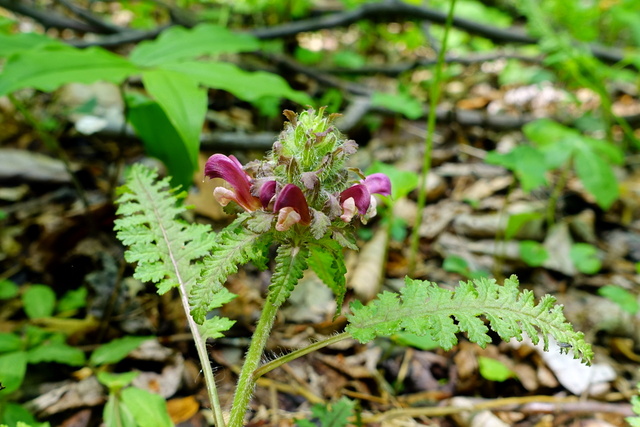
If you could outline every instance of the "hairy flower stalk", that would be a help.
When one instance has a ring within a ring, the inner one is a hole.
[[[289,110],[284,113],[289,120],[266,158],[243,166],[235,157],[215,154],[208,159],[205,168],[205,177],[223,179],[228,185],[215,188],[214,197],[225,207],[232,201],[245,211],[242,222],[248,233],[258,233],[270,236],[272,241],[279,245],[275,268],[265,305],[257,326],[240,375],[229,422],[229,426],[241,426],[255,383],[255,374],[278,309],[286,300],[307,267],[322,269],[319,273],[336,294],[339,309],[345,294],[344,268],[341,247],[355,248],[354,228],[349,225],[356,216],[365,222],[377,214],[374,194],[391,195],[391,183],[386,175],[379,173],[366,177],[360,170],[345,167],[349,156],[356,152],[357,144],[345,138],[332,124],[335,115],[326,116],[323,108],[316,112],[311,109],[297,115]],[[329,254],[336,259],[331,265],[320,265],[317,260]]]

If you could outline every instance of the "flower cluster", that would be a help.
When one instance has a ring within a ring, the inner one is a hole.
[[[307,226],[314,222],[328,224],[338,219],[347,224],[357,215],[364,221],[376,215],[376,201],[373,194],[389,196],[391,192],[391,183],[386,175],[378,173],[365,177],[358,169],[349,169],[359,176],[356,182],[349,182],[349,172],[344,166],[347,157],[355,152],[357,147],[354,141],[346,140],[331,124],[332,116],[325,117],[322,109],[318,112],[309,110],[297,115],[289,111],[284,112],[289,120],[266,160],[252,162],[244,166],[233,156],[214,154],[206,161],[205,176],[212,178],[220,178],[228,183],[228,187],[217,187],[214,191],[214,197],[224,207],[232,200],[248,212],[262,211],[272,213],[277,219],[275,227],[276,231],[286,231],[296,224]]]

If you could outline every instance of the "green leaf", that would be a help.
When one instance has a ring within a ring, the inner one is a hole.
[[[551,295],[544,296],[537,305],[530,290],[519,291],[517,277],[513,276],[501,286],[493,280],[483,278],[461,283],[453,290],[441,288],[434,283],[406,278],[406,286],[398,293],[384,292],[365,307],[358,300],[351,304],[352,315],[348,315],[349,324],[345,330],[362,343],[367,342],[378,336],[388,336],[404,331],[422,336],[428,335],[446,350],[452,348],[457,342],[456,332],[466,332],[469,340],[483,346],[491,342],[486,324],[478,316],[482,315],[488,320],[491,327],[504,341],[514,338],[522,341],[524,332],[537,345],[541,335],[547,351],[550,336],[571,346],[575,358],[581,358],[583,362],[589,363],[594,355],[591,347],[585,342],[583,333],[573,331],[572,325],[567,322],[562,312],[563,306],[555,304],[556,300]]]
[[[519,243],[519,249],[520,255],[523,261],[528,265],[532,267],[537,267],[542,266],[549,256],[548,252],[544,246],[540,243],[535,241],[529,240],[524,240]]]
[[[521,213],[515,214],[509,216],[506,228],[504,233],[505,239],[509,240],[515,237],[519,230],[527,223],[541,219],[543,217],[541,213],[537,212],[525,212]]]
[[[533,147],[526,145],[522,145],[515,148],[508,153],[502,154],[494,151],[489,153],[485,160],[487,163],[500,165],[514,172],[521,184],[524,191],[528,192],[539,187],[547,184],[545,173],[547,169],[545,157],[541,151]]]
[[[60,41],[35,33],[19,33],[15,34],[0,34],[0,57],[7,57],[15,53],[20,53],[28,50],[53,47],[64,48],[65,46]]]
[[[183,74],[167,70],[153,70],[144,72],[142,77],[145,87],[149,93],[159,104],[180,136],[192,163],[191,173],[195,171],[198,164],[198,155],[200,144],[200,136],[207,108],[207,95],[205,89],[199,88],[197,82]]]
[[[327,238],[309,245],[309,256],[307,260],[309,266],[316,274],[332,291],[336,297],[336,315],[340,314],[346,291],[346,268],[344,261],[343,248],[336,241]]]
[[[66,312],[82,308],[86,306],[86,302],[88,291],[86,287],[80,287],[80,288],[66,292],[63,296],[58,302],[57,309],[58,312]]]
[[[70,366],[83,366],[85,363],[85,356],[83,351],[63,343],[51,343],[33,348],[28,351],[28,363],[33,364],[47,362],[51,362],[69,365]]]
[[[268,97],[286,98],[303,105],[314,104],[313,100],[305,93],[291,89],[287,81],[278,75],[264,71],[248,72],[230,63],[187,61],[168,65],[162,68],[182,73],[189,76],[201,84],[211,88],[224,90],[243,100],[253,103]]]
[[[134,371],[117,374],[101,370],[97,374],[97,378],[99,382],[109,389],[110,393],[115,393],[127,386],[141,373],[137,371]]]
[[[597,249],[592,245],[585,243],[576,243],[571,246],[570,253],[570,257],[578,270],[585,274],[595,274],[602,268],[602,264],[597,255]]]
[[[227,318],[223,318],[215,316],[205,320],[202,324],[198,326],[199,331],[204,340],[209,338],[214,339],[223,337],[224,335],[222,332],[229,330],[236,322]],[[234,297],[236,295],[230,294]]]
[[[130,387],[122,390],[122,404],[126,406],[133,416],[136,422],[138,427],[174,427],[168,413],[165,399],[161,396],[135,387]]]
[[[269,288],[267,300],[276,307],[280,307],[287,300],[295,286],[303,275],[304,272],[307,267],[307,262],[309,255],[309,246],[292,246],[288,244],[284,244],[278,247],[275,261],[276,265]]]
[[[139,69],[127,60],[100,48],[94,47],[82,50],[78,49],[33,50],[14,55],[6,63],[0,77],[0,96],[5,95],[19,89],[30,87],[44,91],[52,91],[64,84],[73,82],[82,83],[91,83],[102,80],[118,84],[122,82],[126,77],[138,73]]]
[[[423,108],[422,103],[415,98],[405,93],[395,94],[390,94],[379,92],[374,92],[371,99],[372,106],[378,106],[383,107],[395,112],[402,114],[409,119],[415,120],[423,116]]]
[[[455,255],[448,255],[443,261],[442,269],[446,271],[460,274],[464,276],[468,275],[470,271],[467,261],[463,258],[459,256]]]
[[[123,403],[121,398],[114,394],[110,394],[107,402],[103,410],[103,418],[105,427],[138,427],[136,421],[126,405]]]
[[[22,300],[25,312],[30,319],[49,317],[53,314],[56,300],[56,296],[51,287],[44,285],[32,285],[22,294]]]
[[[135,101],[128,97],[128,119],[144,143],[146,153],[161,160],[166,166],[169,173],[172,177],[171,184],[175,187],[189,188],[193,181],[193,172],[196,167],[191,157],[192,155],[176,129],[172,124],[167,115],[157,102],[145,97],[143,101],[142,95],[138,95]]]
[[[0,391],[0,398],[9,394],[19,389],[25,377],[27,362],[27,353],[23,351],[15,351],[17,352],[8,353],[0,355],[0,377],[2,384],[5,388]]]
[[[113,364],[118,362],[125,358],[127,355],[140,346],[143,342],[155,338],[150,336],[126,336],[126,337],[115,339],[106,344],[102,345],[91,354],[89,362],[92,366],[99,366],[107,364]]]
[[[370,175],[374,173],[384,173],[391,180],[391,196],[393,200],[397,200],[408,195],[412,191],[417,188],[419,180],[418,174],[414,172],[400,170],[394,166],[383,163],[379,161],[376,161],[366,170],[365,175]]]
[[[18,295],[19,288],[13,281],[6,279],[0,281],[0,299],[9,299],[14,297]]]
[[[637,296],[622,287],[614,285],[606,285],[598,289],[598,294],[612,301],[618,305],[625,311],[630,314],[635,315],[640,311],[640,305],[638,302]]]
[[[355,403],[345,397],[343,397],[335,403],[325,404],[316,404],[312,407],[311,411],[315,418],[317,418],[320,426],[323,427],[343,427],[350,425],[349,418],[353,415]],[[296,425],[301,427],[312,426],[316,426],[319,424],[306,420],[296,420]]]
[[[619,196],[619,189],[618,182],[610,165],[599,154],[580,143],[579,148],[575,153],[574,162],[577,174],[587,191],[594,196],[598,205],[605,210],[609,209]]]
[[[162,32],[156,40],[139,43],[131,53],[130,58],[134,63],[144,66],[151,66],[165,64],[187,59],[191,59],[206,55],[217,55],[223,53],[234,53],[258,50],[260,46],[256,38],[248,34],[233,33],[224,27],[210,24],[201,24],[191,29],[174,26]]]
[[[420,336],[412,333],[404,332],[399,333],[391,336],[391,339],[399,345],[406,346],[414,347],[423,350],[433,350],[439,348],[439,344],[428,335]]]
[[[20,350],[22,348],[23,342],[21,338],[15,334],[11,333],[0,333],[0,353],[4,353],[9,352]]]
[[[577,131],[554,121],[549,119],[539,119],[526,124],[523,128],[524,135],[530,140],[540,146],[550,145],[560,141],[572,139],[581,136]]]
[[[10,426],[13,427],[50,427],[50,422],[38,423],[35,418],[27,409],[20,405],[12,402],[3,402],[1,414],[2,423],[2,427]]]
[[[503,382],[510,378],[516,377],[515,373],[509,369],[506,365],[495,359],[481,356],[478,358],[479,372],[482,377],[490,381]]]

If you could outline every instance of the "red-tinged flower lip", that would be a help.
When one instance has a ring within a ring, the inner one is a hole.
[[[284,208],[292,208],[300,217],[299,223],[306,225],[310,224],[311,218],[308,205],[302,190],[294,184],[287,184],[280,192],[277,196],[274,205],[274,211],[279,212]]]
[[[268,208],[269,204],[274,196],[276,192],[277,183],[275,180],[271,180],[264,183],[260,189],[259,198],[264,209]]]
[[[361,183],[366,186],[371,194],[379,194],[385,196],[391,196],[391,184],[390,180],[386,174],[380,173],[375,173],[366,177]]]
[[[235,197],[228,193],[224,196],[227,200],[231,199],[236,201],[242,207],[248,211],[254,211],[260,207],[260,201],[251,194],[251,177],[243,170],[242,165],[233,155],[227,157],[222,154],[213,154],[207,161],[205,165],[205,176],[212,178],[220,178],[226,181],[236,191],[232,192]]]
[[[371,202],[371,195],[368,188],[362,184],[356,184],[340,193],[340,204],[344,206],[344,202],[350,198],[352,198],[354,201],[359,213],[363,215],[366,213]]]

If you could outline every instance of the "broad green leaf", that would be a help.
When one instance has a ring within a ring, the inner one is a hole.
[[[98,381],[109,389],[111,393],[116,392],[127,386],[139,375],[139,371],[134,371],[126,372],[118,374],[112,373],[105,371],[99,371],[97,374]]]
[[[6,426],[17,427],[50,427],[49,422],[39,423],[31,413],[23,406],[12,402],[3,402],[1,414],[1,419],[3,423],[2,427],[8,427]]]
[[[94,366],[98,366],[106,364],[111,364],[116,363],[123,359],[132,351],[139,347],[142,342],[152,339],[155,337],[143,336],[138,337],[134,336],[128,336],[114,340],[101,346],[92,353],[89,360],[90,364]]]
[[[147,154],[160,160],[165,164],[172,179],[172,186],[182,186],[182,188],[189,188],[193,180],[193,172],[196,167],[191,158],[190,152],[165,112],[158,103],[148,98],[144,101],[138,101],[131,102],[129,97],[128,102],[128,117],[129,121],[143,141]]]
[[[401,170],[394,166],[383,163],[379,161],[375,161],[365,172],[366,175],[370,175],[374,173],[383,173],[388,176],[391,182],[391,196],[393,200],[397,200],[408,195],[409,193],[417,188],[419,180],[418,174],[414,172]]]
[[[585,243],[574,243],[570,250],[570,257],[578,270],[585,274],[594,274],[598,272],[603,265],[597,255],[597,249],[592,245]]]
[[[234,53],[258,50],[260,46],[258,40],[249,34],[234,33],[223,27],[210,24],[202,24],[191,29],[175,26],[163,31],[157,39],[140,43],[131,53],[130,57],[131,61],[142,66],[152,66],[170,63],[185,59],[193,59],[205,55],[215,55],[223,53]]]
[[[511,215],[510,214],[505,231],[505,238],[508,240],[514,237],[522,227],[526,224],[531,221],[538,220],[542,218],[542,214],[538,212],[525,212]]]
[[[508,153],[504,154],[494,152],[490,152],[484,160],[488,163],[500,165],[512,170],[521,183],[524,191],[528,192],[536,188],[548,184],[545,175],[547,168],[544,155],[541,151],[533,147],[526,145],[522,145],[517,147]]]
[[[186,148],[193,166],[190,172],[196,171],[200,142],[200,136],[207,108],[207,95],[205,90],[198,87],[198,83],[184,74],[167,70],[151,70],[143,73],[143,80],[145,87],[149,93],[159,104],[180,136]]]
[[[11,333],[0,333],[0,353],[10,352],[20,350],[23,342],[21,338],[15,334]]]
[[[0,377],[2,385],[6,388],[0,391],[0,398],[9,394],[19,389],[25,377],[27,362],[27,353],[22,351],[15,351],[17,352],[8,353],[0,355]]]
[[[6,279],[0,281],[0,299],[9,299],[14,297],[18,295],[19,288],[13,281]]]
[[[223,332],[228,331],[232,327],[236,320],[231,320],[227,318],[215,316],[207,319],[200,325],[198,325],[198,329],[201,335],[205,340],[209,338],[214,339],[224,337]],[[232,299],[236,296],[230,293],[231,299]]]
[[[88,292],[87,287],[80,287],[80,288],[66,292],[58,302],[57,311],[61,313],[79,309],[86,306],[86,300]]]
[[[122,404],[128,408],[139,427],[173,427],[173,423],[170,418],[168,413],[165,399],[161,396],[135,387],[130,387],[122,390]]]
[[[535,267],[542,266],[549,256],[548,252],[544,246],[540,243],[535,241],[529,240],[524,240],[519,243],[519,250],[522,260],[530,266]]]
[[[70,366],[82,366],[85,362],[85,356],[83,351],[63,343],[50,343],[33,348],[28,351],[28,363],[33,364],[48,362],[52,362],[69,365]]]
[[[523,128],[523,132],[528,139],[533,142],[542,147],[551,144],[564,140],[582,136],[577,131],[554,121],[549,119],[540,119],[526,124]]]
[[[577,174],[587,191],[594,196],[598,205],[605,210],[609,209],[619,196],[619,189],[618,182],[610,165],[599,154],[580,145],[580,149],[576,151],[574,159],[575,169]]]
[[[620,306],[625,311],[633,315],[637,314],[640,310],[640,305],[637,296],[622,287],[614,285],[606,285],[598,289],[598,294],[612,301]]]
[[[415,120],[423,116],[423,106],[421,102],[415,98],[405,93],[395,94],[391,94],[379,92],[374,92],[372,96],[371,102],[373,106],[378,106],[383,107],[395,112],[402,114],[409,119]]]
[[[0,77],[0,96],[24,88],[31,87],[44,91],[52,91],[64,84],[74,82],[87,84],[102,80],[114,83],[119,83],[129,76],[139,73],[139,69],[126,59],[100,48],[94,47],[83,50],[77,49],[33,50],[14,55],[6,63]]]
[[[164,69],[176,71],[190,76],[201,84],[214,89],[222,89],[241,99],[252,103],[266,97],[286,98],[303,105],[315,103],[306,93],[293,90],[286,81],[278,75],[264,71],[248,72],[230,63],[186,61],[163,66]]]
[[[103,418],[105,427],[138,427],[135,419],[127,406],[123,403],[121,398],[114,394],[110,394],[107,402],[103,410]]]
[[[439,348],[439,344],[428,335],[421,336],[403,331],[390,337],[391,339],[399,345],[408,346],[417,348],[421,350],[433,350]]]
[[[20,33],[16,34],[0,34],[0,57],[7,57],[15,53],[20,53],[28,50],[53,47],[65,48],[66,46],[59,41],[37,33]]]
[[[43,285],[32,285],[22,294],[22,299],[24,310],[27,315],[30,319],[49,317],[53,314],[56,298],[54,291],[49,286]]]
[[[442,267],[445,271],[450,272],[457,273],[465,276],[468,275],[470,270],[467,261],[463,258],[459,256],[455,255],[449,255],[444,259]]]
[[[482,377],[486,379],[491,381],[502,382],[508,379],[516,376],[514,372],[509,369],[506,365],[499,361],[495,359],[480,356],[478,359],[479,371]]]

